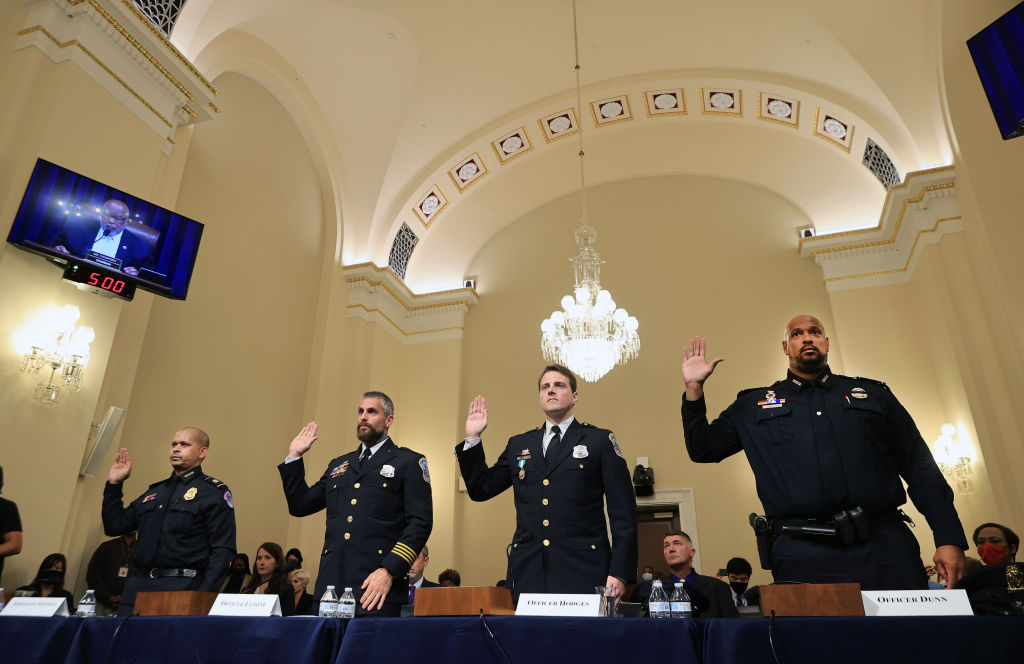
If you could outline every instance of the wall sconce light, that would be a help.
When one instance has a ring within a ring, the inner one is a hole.
[[[72,305],[67,305],[61,308],[51,304],[38,310],[26,323],[14,331],[12,341],[15,349],[22,358],[21,371],[34,375],[47,368],[51,372],[46,382],[37,385],[34,396],[35,401],[41,404],[54,405],[59,401],[62,391],[76,392],[80,390],[85,368],[89,360],[89,345],[95,338],[93,327],[76,325],[80,315],[79,307]]]
[[[933,456],[940,470],[957,492],[962,495],[968,495],[974,493],[973,476],[973,464],[976,457],[976,453],[972,445],[958,436],[957,428],[953,425],[947,423],[942,426],[940,435],[933,444]]]

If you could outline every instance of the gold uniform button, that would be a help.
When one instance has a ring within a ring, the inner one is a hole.
[[[349,540],[351,537],[350,533],[346,532],[345,534],[344,532],[344,539]]]
[[[337,488],[337,485],[335,484],[331,486],[333,487],[331,488]]]
[[[543,526],[549,526],[549,520],[545,519],[542,522]]]
[[[593,545],[591,545],[592,550],[596,550],[596,545],[591,544]]]
[[[542,482],[542,483],[544,486],[548,486],[550,484],[549,480],[545,478]]]
[[[546,547],[550,545],[550,541],[548,539],[544,539],[543,541],[543,545]]]
[[[382,554],[382,550],[378,550],[378,554]]]
[[[584,468],[584,465],[583,464],[579,464],[579,468],[582,469]]]
[[[353,520],[353,518],[351,515],[347,517],[347,521],[350,522],[354,521]]]
[[[546,506],[549,502],[547,498],[543,498],[545,499],[542,499],[542,504]]]
[[[359,484],[358,482],[354,484],[354,488],[356,489],[360,488],[360,482]]]
[[[382,485],[385,489],[387,487],[387,483],[386,482],[382,483]]]
[[[350,501],[352,505],[358,504],[357,503],[357,499],[354,498]]]

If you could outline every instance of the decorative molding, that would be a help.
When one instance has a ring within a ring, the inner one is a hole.
[[[403,343],[410,344],[462,338],[465,317],[470,307],[477,304],[479,299],[474,289],[465,288],[426,294],[414,294],[390,269],[377,267],[370,262],[343,267],[349,292],[348,316],[378,323]]]
[[[165,140],[164,151],[169,153],[176,127],[210,119],[219,111],[212,101],[218,92],[129,0],[36,0],[27,4],[26,22],[18,33],[15,49],[35,47],[56,63],[71,61],[118,100]]]
[[[909,173],[904,183],[892,187],[888,192],[878,225],[873,228],[804,238],[800,241],[799,249],[803,257],[813,259],[823,270],[826,290],[833,291],[905,282],[910,279],[923,247],[938,243],[945,234],[965,230],[955,196],[955,169],[951,166]]]

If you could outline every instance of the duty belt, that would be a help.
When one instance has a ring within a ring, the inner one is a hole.
[[[148,570],[145,574],[149,579],[168,578],[178,577],[190,578],[195,577],[199,574],[198,570],[190,568],[171,568],[167,569],[153,568]]]

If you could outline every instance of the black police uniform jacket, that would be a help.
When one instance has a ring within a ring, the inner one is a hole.
[[[185,473],[151,484],[147,490],[126,507],[122,505],[123,484],[106,484],[103,497],[102,516],[105,533],[112,537],[138,529],[138,540],[132,564],[141,574],[153,568],[164,569],[186,568],[198,570],[196,590],[216,592],[226,577],[229,566],[236,553],[236,528],[233,501],[228,487],[222,482],[206,474],[198,466]]]
[[[953,503],[953,493],[937,466],[911,417],[883,382],[834,374],[827,368],[814,380],[803,379],[791,373],[770,387],[745,390],[711,425],[707,422],[705,400],[689,401],[683,396],[682,415],[687,452],[694,462],[718,462],[742,450],[746,454],[755,478],[758,495],[768,516],[784,518],[822,518],[859,505],[868,515],[892,513],[910,497],[931,526],[936,547],[943,545],[967,546],[963,529]],[[820,459],[820,438],[832,438],[837,456],[833,483],[824,477]],[[840,499],[828,484],[845,483],[845,495]],[[900,478],[906,479],[906,492]]]
[[[290,515],[300,517],[327,509],[326,533],[314,598],[321,597],[327,585],[334,585],[339,596],[346,586],[351,587],[358,603],[362,593],[360,586],[369,574],[382,566],[394,577],[387,599],[387,603],[404,604],[408,601],[407,572],[426,543],[432,528],[432,500],[429,472],[425,457],[409,449],[397,446],[389,437],[369,459],[360,464],[358,459],[361,448],[332,460],[319,480],[312,486],[306,486],[303,460],[280,464],[279,468]]]
[[[472,501],[486,501],[513,486],[517,520],[516,530],[508,550],[508,584],[516,597],[523,592],[593,593],[594,587],[604,585],[608,575],[619,577],[629,584],[635,577],[637,560],[636,504],[628,467],[611,431],[574,420],[549,458],[545,459],[542,449],[544,427],[511,437],[494,466],[487,468],[482,441],[465,452],[461,441],[456,447],[461,473]],[[605,501],[611,530],[611,547],[605,520]]]

